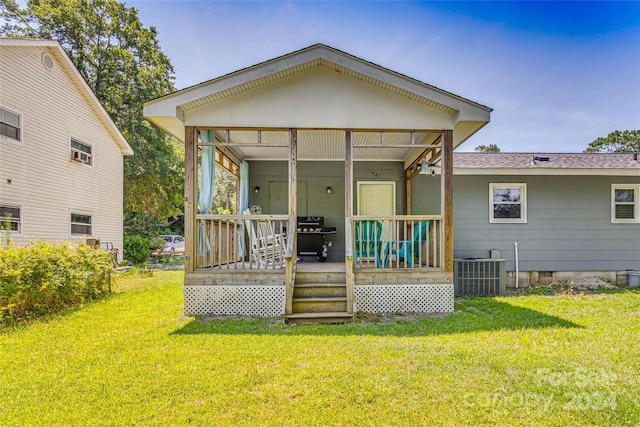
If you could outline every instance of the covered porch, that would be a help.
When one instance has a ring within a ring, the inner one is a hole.
[[[490,109],[322,45],[317,45],[147,103],[144,116],[181,139],[185,145],[185,314],[241,314],[271,316],[284,315],[288,321],[301,323],[349,321],[354,312],[396,311],[439,312],[453,310],[453,149],[487,123]],[[239,172],[239,197],[235,214],[213,215],[201,198],[209,192],[211,153]],[[322,217],[333,234],[326,237],[323,256],[309,257],[298,251],[299,238],[312,230],[297,224],[300,217]],[[442,197],[435,212],[414,212],[413,200],[431,197],[413,181],[421,173],[440,181]]]

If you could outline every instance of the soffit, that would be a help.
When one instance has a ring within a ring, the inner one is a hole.
[[[415,132],[413,136],[413,148],[398,147],[398,145],[412,145],[412,137],[410,132],[353,132],[353,154],[354,160],[365,161],[405,161],[414,151],[426,149],[423,145],[433,143],[438,137],[440,133],[432,132]],[[287,145],[289,136],[287,131],[261,131],[259,138],[256,130],[230,130],[229,135],[229,141],[235,145],[226,148],[240,158],[246,160],[288,160],[289,147],[269,147],[270,144]],[[297,159],[307,161],[313,160],[336,161],[343,161],[345,157],[345,144],[346,132],[342,130],[299,130],[297,136]],[[223,142],[227,142],[226,132],[219,132],[219,139]],[[262,145],[247,145],[257,143],[258,137]]]

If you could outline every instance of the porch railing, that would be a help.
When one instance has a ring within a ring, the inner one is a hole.
[[[355,269],[371,268],[378,269],[388,269],[407,268],[414,269],[435,268],[439,269],[443,267],[443,225],[442,216],[398,215],[389,217],[371,216],[354,216],[352,225],[354,265]]]
[[[240,270],[247,269],[251,270],[284,269],[285,265],[286,238],[285,233],[289,218],[285,215],[220,215],[198,214],[196,218],[195,269],[235,269]]]

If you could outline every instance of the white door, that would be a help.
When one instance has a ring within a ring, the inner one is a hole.
[[[396,215],[396,194],[395,181],[359,181],[357,184],[357,209],[358,215],[363,215],[379,217],[392,216]],[[388,227],[387,224],[383,224],[382,240],[390,240]]]

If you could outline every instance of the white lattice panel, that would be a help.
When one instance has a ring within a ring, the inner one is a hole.
[[[425,285],[377,285],[355,286],[354,291],[354,310],[368,313],[401,311],[406,312],[419,312],[423,313],[442,312],[453,312],[454,306],[454,284],[427,284]]]
[[[185,315],[202,315],[206,314],[219,315],[246,315],[270,317],[283,315],[285,310],[285,288],[281,286],[184,286],[184,309]]]

